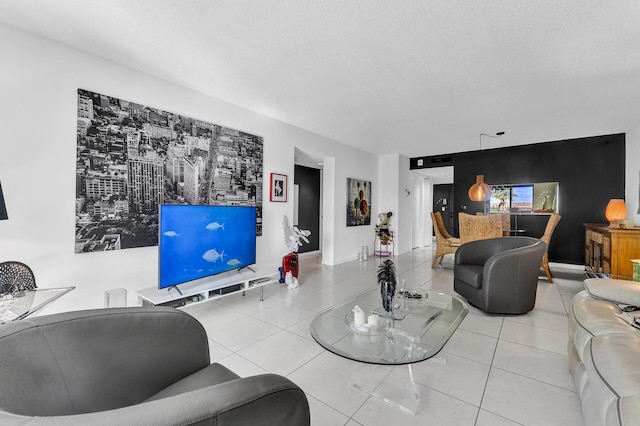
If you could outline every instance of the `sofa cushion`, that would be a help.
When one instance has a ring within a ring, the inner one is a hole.
[[[604,299],[618,303],[637,306],[640,306],[640,283],[632,281],[613,279],[592,278],[584,280],[584,286],[593,297]]]

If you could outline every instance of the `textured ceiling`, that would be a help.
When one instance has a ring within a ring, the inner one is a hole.
[[[410,157],[479,149],[479,133],[507,132],[499,139],[483,138],[482,147],[486,148],[623,132],[640,122],[640,1],[547,0],[525,1],[501,0],[439,0],[435,1],[357,0],[1,0],[0,21],[111,60],[376,154],[400,153]]]

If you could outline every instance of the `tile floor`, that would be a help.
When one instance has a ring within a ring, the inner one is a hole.
[[[259,290],[250,290],[245,296],[236,295],[185,308],[202,322],[210,339],[212,361],[219,362],[243,377],[269,372],[287,376],[304,390],[310,403],[312,425],[479,425],[583,425],[579,398],[570,373],[566,352],[567,336],[567,308],[573,295],[582,289],[582,274],[576,270],[556,271],[553,285],[540,278],[535,310],[523,316],[504,316],[488,315],[472,307],[468,315],[437,357],[412,365],[413,376],[422,392],[422,407],[415,416],[403,412],[349,385],[348,378],[363,369],[372,386],[381,385],[391,388],[409,374],[407,366],[381,366],[359,363],[330,353],[315,342],[309,332],[310,322],[316,314],[376,286],[375,274],[380,258],[370,258],[365,262],[354,261],[335,266],[321,265],[318,256],[300,258],[300,288],[289,290],[283,283],[264,286],[265,301],[259,302]],[[443,267],[431,268],[433,249],[425,248],[394,258],[399,276],[414,286],[453,294],[452,256],[446,256]]]

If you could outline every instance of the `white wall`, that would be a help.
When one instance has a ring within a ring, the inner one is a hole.
[[[628,131],[625,138],[626,160],[625,168],[626,172],[625,183],[625,197],[627,208],[627,219],[632,220],[636,226],[640,226],[640,212],[639,214],[640,203],[640,123]]]
[[[413,176],[409,169],[409,158],[398,154],[381,155],[378,160],[380,181],[379,188],[379,208],[374,210],[376,224],[378,214],[389,211],[393,212],[390,229],[394,231],[396,254],[402,254],[412,250],[413,230],[413,205],[412,198],[415,194],[407,194],[406,189],[411,193],[413,186]]]
[[[77,89],[82,88],[241,130],[264,137],[264,152],[263,235],[258,238],[258,263],[278,265],[286,251],[281,230],[282,216],[293,214],[293,199],[286,203],[269,203],[267,178],[272,171],[289,175],[288,193],[293,194],[294,146],[318,153],[335,161],[325,161],[323,244],[323,263],[334,264],[354,259],[358,248],[372,240],[373,226],[345,229],[346,177],[367,179],[377,186],[377,157],[318,135],[134,70],[0,24],[0,57],[4,58],[0,83],[0,114],[3,130],[0,139],[0,176],[10,219],[0,222],[0,260],[21,260],[34,268],[39,288],[74,285],[78,288],[54,303],[44,313],[102,307],[104,290],[123,287],[127,289],[130,304],[137,302],[136,290],[157,286],[157,246],[101,253],[74,254],[74,226]]]
[[[413,198],[417,196],[413,192],[413,174],[410,170],[410,158],[399,154],[398,159],[398,174],[399,178],[398,187],[398,229],[398,253],[401,254],[411,251],[413,247],[412,241],[413,235]]]
[[[377,156],[368,155],[360,158],[345,155],[346,151],[340,150],[334,158],[335,181],[331,182],[332,187],[328,187],[328,179],[324,179],[324,195],[330,196],[334,203],[332,207],[324,206],[324,213],[323,218],[325,227],[327,223],[326,218],[330,215],[335,231],[335,241],[333,245],[334,257],[333,265],[357,259],[357,254],[364,245],[370,246],[370,253],[372,253],[373,242],[376,220],[376,207],[378,203],[378,194],[375,189],[379,183],[377,161]],[[353,178],[365,180],[372,182],[371,200],[372,216],[370,225],[364,226],[346,226],[347,185],[347,178]],[[324,172],[327,173],[326,160],[324,160]]]
[[[413,173],[413,189],[412,193],[413,203],[413,248],[419,248],[432,245],[432,220],[430,214],[432,210],[432,197],[433,185],[431,180],[417,173]]]

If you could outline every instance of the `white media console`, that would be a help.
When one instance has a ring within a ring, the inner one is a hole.
[[[217,275],[203,278],[175,286],[162,289],[156,287],[144,289],[138,292],[138,298],[143,306],[156,305],[178,307],[204,302],[251,289],[260,288],[260,301],[263,301],[263,287],[268,284],[279,282],[280,275],[277,268],[266,268],[253,265],[251,269],[247,268],[227,272]]]

